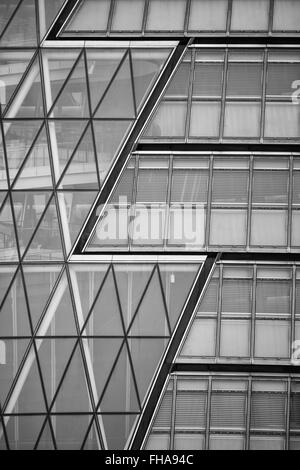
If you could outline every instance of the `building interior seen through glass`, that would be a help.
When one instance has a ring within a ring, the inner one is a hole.
[[[0,0],[0,450],[249,450],[300,450],[300,47],[300,0]]]

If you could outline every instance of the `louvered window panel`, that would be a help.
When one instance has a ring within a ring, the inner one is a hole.
[[[166,200],[168,177],[168,170],[150,169],[152,170],[140,170],[138,178],[137,202],[165,202]]]
[[[259,97],[262,93],[262,64],[242,63],[244,64],[228,63],[227,93],[227,97],[234,96],[250,96]]]
[[[176,405],[176,413],[175,426],[178,427],[190,428],[193,427],[200,428],[204,428],[206,423],[206,401],[207,395],[198,391],[180,391],[177,396]]]
[[[203,299],[200,304],[199,308],[199,312],[217,312],[218,290],[219,285],[219,281],[214,279],[212,279],[204,295]]]
[[[174,170],[172,179],[171,200],[173,202],[201,202],[205,203],[207,201],[207,197],[208,175],[207,171],[191,170],[183,170]]]
[[[166,91],[165,96],[165,97],[172,96],[187,96],[188,92],[189,79],[190,69],[190,63],[182,63],[178,68],[175,74],[175,75]]]
[[[134,180],[134,170],[130,169],[126,169],[122,175],[120,179],[116,189],[112,197],[110,202],[116,203],[120,203],[120,198],[122,198],[122,203],[125,202],[125,197],[128,203],[132,203],[133,178]]]
[[[244,394],[240,393],[233,393],[225,392],[219,393],[213,392],[211,399],[211,410],[210,414],[211,420],[210,422],[211,428],[245,428],[245,410],[246,398]]]
[[[222,87],[223,64],[203,64],[195,63],[195,71],[193,85],[193,96],[204,96],[221,97]]]
[[[299,315],[300,315],[300,281],[296,281],[296,314]]]
[[[164,396],[162,401],[154,423],[154,428],[167,428],[171,426],[171,421],[172,399],[172,393],[171,391],[167,391]]]
[[[245,313],[251,313],[251,298],[252,286],[250,280],[230,280],[224,279],[222,289],[222,312]]]
[[[293,203],[296,204],[300,204],[300,172],[294,172],[293,177]]]
[[[300,393],[292,393],[291,395],[290,410],[290,427],[291,429],[300,430]]]
[[[296,64],[286,64],[282,63],[278,64],[274,64],[270,63],[272,64],[268,64],[267,85],[267,96],[286,96],[290,98],[293,91],[292,85],[295,80],[299,80],[300,74],[300,63]]]
[[[253,184],[253,203],[276,204],[288,204],[288,193],[289,187],[288,183],[289,179],[289,175],[287,171],[258,171],[254,171]]]
[[[290,311],[290,285],[289,281],[282,280],[278,281],[272,281],[258,280],[256,290],[256,313],[275,313],[288,314]]]
[[[232,171],[214,170],[213,178],[212,203],[246,203],[248,198],[248,171]]]
[[[285,430],[285,421],[286,417],[285,410],[286,397],[280,394],[264,393],[253,392],[251,400],[251,429],[272,429]]]

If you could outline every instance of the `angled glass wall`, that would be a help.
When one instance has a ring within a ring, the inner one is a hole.
[[[236,0],[230,1],[224,0],[118,0],[114,2],[110,0],[82,0],[78,2],[76,11],[66,23],[62,32],[62,37],[67,37],[85,34],[101,36],[107,34],[112,37],[124,35],[139,36],[143,35],[148,36],[180,35],[187,34],[193,36],[212,34],[249,35],[258,35],[299,34],[300,14],[300,8],[298,0]]]
[[[212,374],[208,373],[186,374],[173,373],[169,380],[151,425],[151,429],[145,444],[147,450],[159,449],[166,450],[183,450],[187,449],[204,450],[281,450],[287,449],[299,450],[300,439],[299,428],[299,378],[293,376],[254,374]]]

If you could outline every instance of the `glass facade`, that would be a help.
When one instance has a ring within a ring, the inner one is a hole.
[[[295,0],[78,0],[2,0],[0,6],[0,449],[249,449],[299,449],[299,379],[297,345],[300,338],[300,281],[299,260],[300,206],[299,99],[300,65],[299,45],[300,2]]]

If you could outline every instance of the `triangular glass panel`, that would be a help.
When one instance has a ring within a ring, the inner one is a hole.
[[[95,118],[101,118],[108,119],[112,118],[121,119],[135,119],[135,107],[133,93],[131,76],[129,55],[128,54],[120,67],[109,88],[105,94],[95,115]]]
[[[133,77],[137,110],[139,110],[145,99],[149,94],[159,74],[166,62],[171,51],[167,49],[158,49],[154,50],[144,49],[131,50]]]
[[[98,409],[98,412],[104,413],[111,412],[139,412],[140,410],[138,398],[136,392],[131,366],[127,350],[126,342],[124,343],[116,364],[115,365],[111,376]]]
[[[197,273],[199,268],[199,264],[160,264],[159,266],[163,288],[165,295],[170,322],[172,331],[173,331],[175,326],[182,311],[184,305],[191,290]]]
[[[62,260],[63,258],[62,248],[58,221],[57,210],[54,196],[53,196],[42,218],[33,238],[25,255],[25,260],[49,260],[53,261],[58,260]]]
[[[75,63],[78,58],[81,49],[70,49],[66,50],[50,49],[46,49],[42,51],[42,57],[44,73],[46,82],[50,80],[51,95],[47,94],[46,98],[47,102],[47,106],[48,112],[55,101],[63,86]]]
[[[86,77],[84,55],[82,55],[76,64],[72,72],[63,88],[54,105],[54,107],[50,114],[57,118],[61,117],[64,118],[72,117],[81,118],[85,118],[89,117],[89,110],[87,86],[87,81]]]
[[[7,190],[8,188],[7,177],[5,160],[4,155],[4,151],[2,139],[2,137],[0,134],[0,190]]]
[[[82,448],[85,437],[87,433],[92,416],[87,414],[81,414],[77,415],[75,414],[69,415],[62,414],[58,415],[52,415],[52,421],[55,422],[55,438],[58,451],[59,450],[79,450]]]
[[[13,189],[49,189],[53,186],[49,152],[45,127],[43,128],[27,157],[20,172],[14,182]],[[10,177],[13,178],[13,170],[10,170]]]
[[[91,335],[100,336],[124,336],[124,331],[122,325],[122,319],[112,272],[110,271],[103,285],[89,318],[87,325],[87,329]]]
[[[59,189],[99,189],[99,185],[97,175],[96,158],[94,150],[92,133],[89,125],[87,130],[74,154],[71,159],[59,185]]]
[[[89,432],[85,443],[83,447],[83,450],[99,450],[101,449],[100,444],[100,440],[99,440],[97,431],[96,426],[94,423],[91,427]]]
[[[131,336],[168,336],[170,335],[167,318],[167,314],[165,308],[165,304],[161,288],[157,269],[156,268],[140,304],[132,325],[129,330],[128,334]]]
[[[5,117],[10,119],[19,118],[40,118],[44,116],[43,97],[42,92],[39,60],[39,56],[36,57],[30,68],[27,72],[11,104],[7,109]]]
[[[6,426],[8,437],[10,450],[34,450],[36,442],[40,433],[43,424],[45,419],[45,415],[35,415],[31,416],[27,415],[23,416],[5,416]]]
[[[30,312],[33,328],[35,329],[57,280],[59,274],[61,270],[61,265],[41,265],[25,266],[24,264],[23,269],[25,283],[28,299]]]
[[[119,351],[123,340],[122,338],[89,338],[88,341],[89,347],[92,353],[92,368],[94,376],[94,380],[96,385],[97,391],[97,400],[101,397],[103,391],[106,383],[110,374]]]
[[[12,199],[14,207],[15,218],[17,229],[20,252],[22,256],[35,230],[39,223],[51,195],[51,192],[34,192],[12,191]]]
[[[100,175],[100,182],[103,182],[113,162],[119,148],[124,139],[126,134],[132,123],[132,121],[124,120],[120,121],[116,120],[99,121],[93,120],[94,127],[98,164]]]
[[[91,98],[92,112],[94,112],[102,97],[106,90],[124,55],[125,50],[116,49],[116,50],[108,49],[110,50],[100,49],[87,49],[87,61],[88,75]]]
[[[102,416],[104,425],[107,444],[109,450],[122,450],[124,449],[130,433],[134,426],[136,420],[139,415],[137,414],[106,414]]]
[[[3,406],[13,382],[23,358],[29,344],[29,339],[22,339],[12,340],[8,339],[2,340],[0,338],[0,365],[1,369],[0,380],[0,402]]]
[[[52,296],[51,300],[43,317],[43,319],[38,329],[37,334],[39,336],[77,336],[77,332],[69,287],[66,271],[64,272]]]
[[[16,121],[5,121],[3,126],[4,130],[6,150],[11,182],[14,178],[18,170],[22,164],[34,141],[41,126],[42,122],[41,120],[29,120],[25,121],[20,120]]]
[[[9,445],[6,441],[5,433],[3,428],[2,421],[1,419],[0,421],[0,451],[6,450],[10,450]],[[6,431],[6,428],[5,429]]]
[[[0,213],[0,261],[13,261],[18,260],[18,256],[16,238],[10,200],[8,196],[1,208]]]
[[[79,142],[87,124],[87,120],[79,120],[49,120],[48,122],[50,139],[52,151],[54,171],[57,183],[68,162],[72,156]]]
[[[78,318],[80,327],[82,326],[93,303],[96,295],[97,294],[109,267],[109,265],[103,264],[85,264],[70,264],[69,267],[74,296],[76,298]],[[90,333],[88,329],[86,334],[92,334],[92,328]]]
[[[14,387],[10,400],[9,400],[5,410],[6,413],[16,413],[16,409],[18,413],[27,413],[31,414],[36,413],[46,413],[45,399],[44,399],[42,386],[37,364],[34,348],[32,347],[27,357],[23,367],[22,372]]]
[[[55,448],[49,423],[49,420],[47,419],[44,429],[39,439],[38,445],[36,446],[37,450],[55,450]]]
[[[88,388],[87,384],[81,352],[79,345],[78,344],[72,358],[57,394],[54,404],[56,412],[92,412]]]
[[[9,266],[3,265],[1,266],[0,267],[0,307],[2,302],[16,270],[16,266]]]
[[[2,50],[0,53],[0,65],[1,69],[0,92],[0,101],[2,108],[2,113],[4,113],[5,109],[9,102],[16,88],[21,81],[23,76],[34,53],[34,50]],[[0,3],[0,11],[2,7],[2,3]],[[1,12],[0,14],[0,24],[1,22]]]
[[[4,29],[11,18],[19,2],[19,0],[12,0],[5,2],[1,2],[0,7],[0,37],[2,34]]]
[[[115,275],[124,321],[126,329],[127,329],[129,325],[141,299],[142,295],[145,290],[154,266],[153,264],[119,264],[114,266]]]
[[[28,313],[27,309],[22,277],[20,271],[18,271],[1,308],[0,315],[0,333],[2,337],[10,336],[13,337],[31,336]]]
[[[53,339],[47,338],[35,339],[43,379],[48,402],[50,404],[58,387],[65,369],[70,358],[76,343],[76,339],[64,338],[63,339],[57,338]]]
[[[39,20],[40,28],[40,32],[39,30],[40,35],[40,39],[41,41],[48,31],[60,9],[64,3],[65,0],[44,0],[43,4],[44,8],[41,12],[41,8],[39,8],[40,22]]]
[[[141,402],[143,403],[146,393],[151,382],[154,377],[154,374],[160,362],[169,340],[166,338],[129,338],[129,346],[136,379]]]
[[[66,219],[68,227],[64,227],[65,244],[67,252],[70,251],[82,227],[86,217],[98,193],[94,191],[66,191],[62,192],[58,192],[58,199],[62,220]]]
[[[0,47],[16,47],[20,46],[24,47],[37,46],[37,30],[36,21],[35,0],[23,0],[20,6],[15,13],[10,23],[4,32],[0,40]]]

